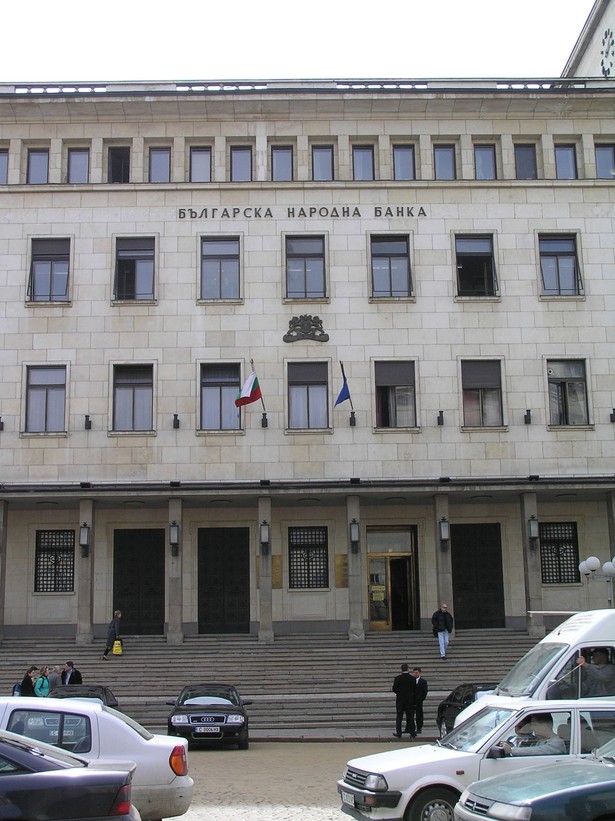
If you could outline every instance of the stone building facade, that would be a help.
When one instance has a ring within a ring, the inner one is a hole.
[[[2,310],[0,364],[0,619],[3,636],[54,634],[91,642],[119,606],[129,633],[165,633],[171,643],[198,632],[252,632],[266,641],[283,632],[345,631],[358,640],[368,631],[425,628],[439,600],[448,600],[460,627],[544,627],[542,612],[606,606],[605,585],[580,576],[577,563],[589,554],[610,560],[615,546],[615,242],[615,83],[598,58],[613,24],[611,3],[598,2],[563,78],[549,81],[351,81],[0,86],[0,305]],[[254,367],[263,399],[237,409],[234,401]]]

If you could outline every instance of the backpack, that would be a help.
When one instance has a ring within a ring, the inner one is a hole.
[[[12,691],[12,696],[21,696],[21,684],[16,682],[13,686]]]

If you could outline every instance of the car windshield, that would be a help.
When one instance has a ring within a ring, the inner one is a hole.
[[[462,723],[459,727],[453,730],[439,743],[443,746],[453,749],[466,752],[477,752],[494,732],[494,730],[506,723],[516,711],[511,709],[504,709],[495,707],[485,707]]]
[[[118,718],[136,732],[144,739],[149,740],[153,738],[153,734],[146,729],[135,720],[113,708],[103,705],[102,706],[102,711],[109,713]]]
[[[556,659],[564,653],[569,645],[556,643],[539,643],[521,658],[501,681],[495,690],[496,694],[516,697],[521,696],[531,696],[536,688],[544,678],[544,669],[547,665],[551,666]]]
[[[178,703],[188,705],[237,705],[238,701],[236,693],[232,688],[224,687],[212,687],[194,686],[185,688],[180,695]]]
[[[607,742],[593,751],[595,757],[599,759],[604,759],[610,764],[615,764],[615,736]]]

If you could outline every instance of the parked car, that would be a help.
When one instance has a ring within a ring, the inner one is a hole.
[[[249,748],[249,723],[246,708],[252,701],[243,701],[236,688],[232,685],[216,683],[203,683],[185,686],[175,701],[167,702],[174,707],[168,718],[168,735],[184,737],[190,744],[205,743],[237,744],[238,749],[245,750]]]
[[[463,793],[454,810],[455,821],[544,821],[569,821],[575,819],[586,821],[612,821],[615,817],[615,743],[612,741],[601,747],[588,759],[526,769],[512,774],[499,775],[471,784]]]
[[[496,683],[474,682],[476,683],[464,683],[457,686],[438,706],[436,720],[439,730],[440,737],[446,735],[449,731],[453,729],[457,715],[470,704],[486,694],[491,693],[496,686]]]
[[[0,799],[2,819],[36,819],[40,821],[53,821],[94,819],[98,821],[139,821],[139,813],[131,802],[131,782],[135,764],[126,768],[109,770],[90,767],[84,761],[47,744],[31,743],[24,737],[8,732],[0,731]]]
[[[356,819],[420,821],[452,821],[454,807],[464,789],[474,781],[500,774],[509,775],[520,769],[533,765],[560,763],[590,755],[593,748],[615,737],[615,707],[610,699],[556,701],[525,699],[499,699],[497,706],[488,705],[489,697],[485,697],[485,706],[437,743],[408,747],[397,747],[393,750],[350,760],[337,786],[342,802],[342,810]],[[548,755],[511,751],[513,755],[505,755],[506,749],[500,744],[507,741],[514,749],[523,745],[528,749],[538,740],[529,732],[536,726],[530,720],[546,713],[550,713],[559,753]]]
[[[170,739],[164,735],[154,735],[128,716],[93,699],[84,700],[25,697],[0,697],[0,729],[7,729],[34,739],[58,746],[89,761],[104,759],[119,767],[136,764],[133,780],[132,799],[143,819],[158,819],[184,814],[190,805],[193,793],[193,780],[188,774],[187,743],[182,739]]]
[[[52,688],[47,697],[62,698],[97,699],[107,706],[119,709],[119,704],[110,687],[99,685],[88,685],[84,684],[78,685],[70,685],[60,685]]]

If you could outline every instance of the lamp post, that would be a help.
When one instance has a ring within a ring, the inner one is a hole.
[[[606,583],[607,601],[610,609],[613,605],[613,579],[615,576],[615,557],[610,561],[605,562],[601,567],[600,560],[595,556],[590,556],[578,565],[579,572],[590,582],[595,579],[604,579]],[[603,573],[597,573],[600,566]]]

